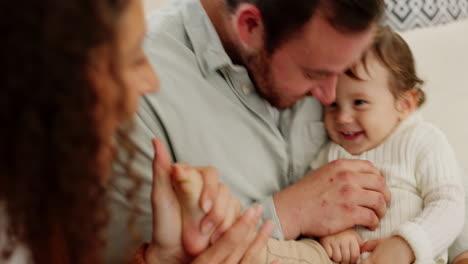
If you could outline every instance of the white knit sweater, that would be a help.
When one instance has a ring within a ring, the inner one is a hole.
[[[457,163],[453,151],[446,138],[441,131],[432,125],[423,121],[420,113],[415,113],[406,120],[400,123],[393,133],[382,144],[375,148],[359,155],[351,155],[339,145],[332,142],[325,146],[312,164],[312,168],[317,168],[324,164],[337,159],[361,159],[371,161],[380,171],[385,178],[392,195],[391,203],[377,230],[371,231],[363,227],[356,227],[356,231],[360,234],[364,241],[398,235],[402,237],[411,245],[418,264],[447,263],[447,249],[461,231],[464,223],[464,191],[461,176],[461,169]]]

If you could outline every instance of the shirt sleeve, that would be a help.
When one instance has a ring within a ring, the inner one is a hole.
[[[443,135],[436,133],[430,133],[425,138],[416,161],[416,177],[423,201],[423,211],[415,218],[405,223],[393,233],[402,237],[410,244],[416,257],[416,264],[430,263],[434,258],[448,248],[453,242],[460,232],[464,223],[464,192],[459,167],[457,163],[452,149]]]
[[[459,255],[464,252],[468,252],[468,223],[465,223],[464,227],[461,233],[449,249],[449,263],[453,263],[451,262]],[[468,176],[465,171],[462,174],[463,178],[465,194],[465,207],[468,203]],[[465,215],[464,219],[468,219],[468,210],[465,209]]]

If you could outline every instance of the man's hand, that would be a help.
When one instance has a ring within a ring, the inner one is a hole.
[[[275,194],[273,198],[278,216],[280,220],[285,239],[294,239],[301,235],[321,237],[342,231],[357,225],[366,226],[373,230],[378,226],[381,218],[385,215],[387,206],[390,201],[390,193],[383,178],[378,171],[369,161],[357,160],[336,160],[310,173],[298,182]]]
[[[361,238],[357,232],[352,229],[349,229],[333,235],[320,238],[320,243],[325,250],[330,259],[338,263],[355,263],[358,261],[360,254],[360,248],[363,243]]]
[[[393,236],[385,239],[375,240],[370,240],[364,244],[361,250],[363,252],[372,252],[371,255],[364,259],[361,263],[364,264],[391,264],[395,263],[402,264],[409,264],[414,262],[415,258],[414,254],[410,246],[402,237],[397,236]]]

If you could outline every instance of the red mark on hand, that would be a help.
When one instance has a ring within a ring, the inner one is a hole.
[[[322,200],[321,205],[321,207],[325,207],[328,203],[327,200]]]

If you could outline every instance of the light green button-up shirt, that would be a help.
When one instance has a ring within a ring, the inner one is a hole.
[[[170,149],[174,161],[196,165],[213,166],[219,170],[221,182],[228,184],[236,198],[240,199],[245,207],[255,203],[262,204],[264,208],[264,219],[270,219],[274,221],[276,228],[274,236],[281,239],[283,236],[272,198],[273,194],[302,178],[309,170],[309,165],[326,139],[326,135],[321,118],[322,112],[320,104],[315,98],[309,97],[299,102],[291,109],[280,112],[276,119],[273,115],[269,105],[257,92],[244,66],[234,65],[224,50],[220,40],[211,22],[200,3],[196,0],[175,1],[169,6],[159,10],[150,17],[148,34],[145,43],[145,48],[150,60],[161,80],[161,90],[145,96],[141,102],[133,138],[140,151],[134,165],[136,169],[145,179],[145,186],[139,194],[142,208],[147,215],[146,225],[151,225],[151,211],[149,197],[152,170],[151,163],[153,152],[150,139],[154,137],[162,138]],[[127,183],[123,176],[118,181],[119,186],[113,194],[114,200],[124,204],[125,200],[119,191]],[[120,208],[117,215],[123,215]]]

